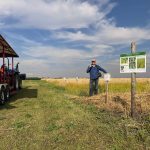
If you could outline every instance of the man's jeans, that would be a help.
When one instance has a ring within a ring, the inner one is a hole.
[[[98,93],[98,86],[99,78],[97,79],[90,79],[90,86],[89,95],[92,96],[93,96],[93,94],[97,95]]]

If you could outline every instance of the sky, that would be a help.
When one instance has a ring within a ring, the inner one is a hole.
[[[20,62],[20,71],[27,74],[29,76],[52,77],[89,77],[85,70],[90,63],[91,59],[95,58],[98,64],[110,73],[112,77],[130,77],[130,74],[120,74],[119,65],[119,58],[121,53],[130,53],[130,45],[132,41],[135,41],[137,45],[137,51],[146,51],[147,55],[147,73],[141,73],[136,75],[139,77],[150,77],[150,65],[149,61],[150,57],[150,0],[4,0],[0,0],[0,32],[11,45],[21,58],[15,60]]]

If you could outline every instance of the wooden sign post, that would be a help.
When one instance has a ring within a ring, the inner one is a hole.
[[[108,81],[106,81],[106,96],[105,103],[109,102],[108,101]]]
[[[131,73],[131,117],[134,118],[136,117],[136,73],[146,73],[146,52],[142,51],[143,52],[136,52],[136,44],[137,43],[133,42],[131,44],[131,53],[129,54],[121,54],[120,57],[120,73]]]
[[[104,74],[104,78],[106,85],[106,96],[105,103],[109,102],[108,101],[108,90],[109,88],[108,87],[111,76],[111,75],[107,73],[108,74]]]
[[[136,73],[131,73],[131,117],[134,118],[136,113],[136,102],[135,104],[136,98]],[[136,53],[136,44],[137,43],[133,42],[131,44],[131,52],[132,54]]]

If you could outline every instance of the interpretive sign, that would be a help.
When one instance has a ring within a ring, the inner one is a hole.
[[[121,54],[120,57],[120,73],[141,73],[146,72],[146,52],[137,52],[139,53],[127,54]]]

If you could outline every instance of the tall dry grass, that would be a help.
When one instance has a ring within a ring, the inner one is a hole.
[[[43,79],[58,86],[63,88],[66,93],[74,99],[79,100],[86,103],[91,103],[102,109],[108,110],[109,111],[113,111],[119,113],[123,113],[128,116],[130,113],[130,100],[131,83],[131,79],[129,78],[113,78],[109,83],[109,100],[107,106],[105,103],[105,81],[102,79],[100,79],[99,86],[99,93],[101,93],[97,96],[92,97],[88,97],[89,91],[89,79],[85,78],[78,79],[78,78],[50,79],[51,78],[47,79]],[[137,86],[136,105],[137,113],[139,114],[150,113],[150,78],[137,78]]]
[[[42,79],[50,82],[55,83],[60,86],[65,87],[68,91],[69,92],[74,93],[78,95],[80,95],[80,93],[84,93],[83,96],[84,96],[88,95],[89,83],[89,79],[85,78],[78,79],[74,78],[70,78],[66,79],[67,78],[61,79],[53,79],[50,78],[46,79]],[[131,83],[129,78],[113,78],[109,83],[109,92],[112,93],[123,93],[130,92],[131,87]],[[150,93],[150,78],[138,78],[137,81],[137,92],[140,93]],[[104,93],[105,91],[105,81],[102,79],[100,79],[99,83],[99,87],[100,93]],[[78,90],[78,94],[77,92]]]

